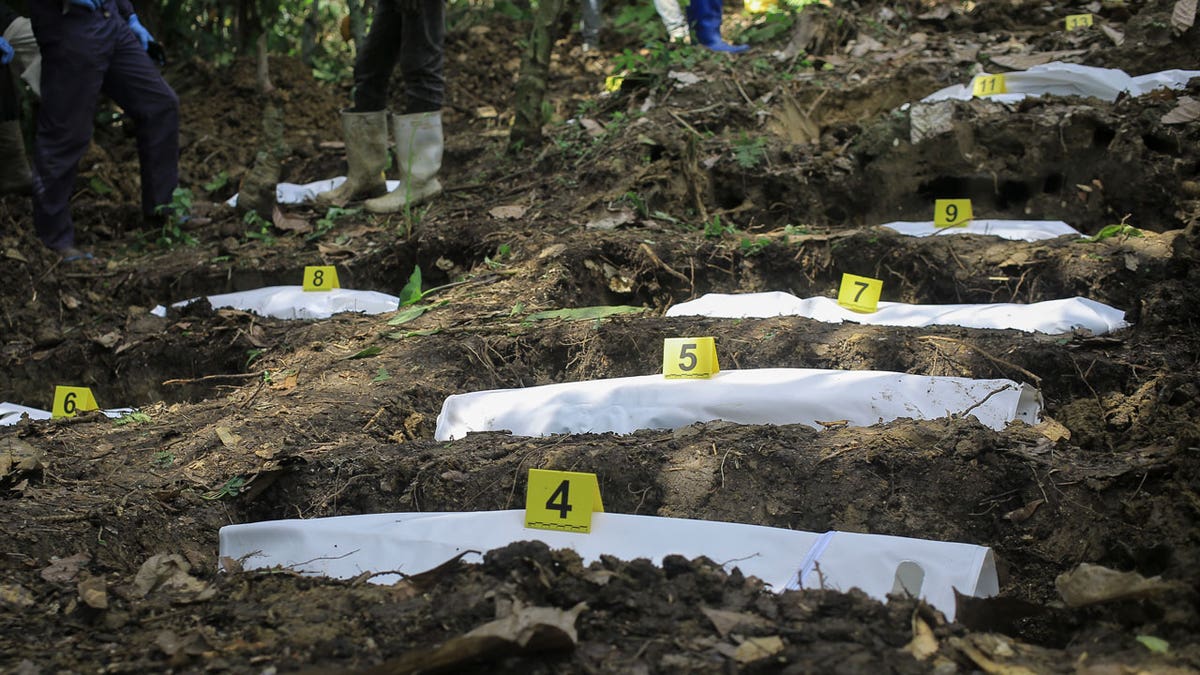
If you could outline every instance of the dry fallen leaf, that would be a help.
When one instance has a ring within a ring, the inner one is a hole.
[[[770,636],[766,637],[750,637],[737,647],[733,657],[740,663],[748,663],[769,657],[783,650],[784,644],[780,636]]]
[[[1182,124],[1200,119],[1200,100],[1185,96],[1178,99],[1177,106],[1162,117],[1162,124]]]
[[[135,576],[132,587],[136,597],[144,597],[153,592],[165,592],[173,594],[177,602],[192,602],[208,600],[215,595],[215,589],[189,574],[190,565],[180,554],[156,554],[145,561]]]
[[[79,582],[77,588],[80,597],[86,605],[95,609],[106,609],[108,606],[106,585],[102,577],[88,577]]]
[[[913,635],[912,640],[903,648],[919,661],[923,661],[934,655],[938,650],[938,642],[931,628],[927,623],[914,613],[912,619],[912,629]]]
[[[77,577],[82,566],[87,564],[92,559],[85,551],[66,558],[54,558],[49,565],[40,571],[40,575],[45,581],[53,583],[64,583],[72,581]]]
[[[527,211],[529,207],[519,204],[504,205],[496,206],[489,210],[489,214],[494,218],[502,220],[513,220],[520,219]]]
[[[313,229],[312,225],[305,219],[284,214],[278,205],[274,205],[272,213],[272,220],[275,227],[280,230],[294,232],[298,234],[305,234],[311,232]]]
[[[1024,506],[1004,514],[1003,518],[1014,523],[1020,523],[1029,519],[1040,506],[1047,501],[1044,499],[1037,499],[1030,502]]]
[[[748,629],[765,628],[773,625],[769,621],[756,615],[725,610],[713,609],[704,607],[700,609],[712,623],[719,634],[724,638],[731,632],[738,629],[744,631]]]
[[[216,434],[221,442],[226,448],[235,449],[241,440],[240,436],[232,432],[228,427],[218,426],[215,431]]]
[[[1148,579],[1135,572],[1121,572],[1098,565],[1082,563],[1074,569],[1058,576],[1055,581],[1055,585],[1065,603],[1071,607],[1078,607],[1110,601],[1147,597],[1170,589],[1170,585],[1156,576]]]

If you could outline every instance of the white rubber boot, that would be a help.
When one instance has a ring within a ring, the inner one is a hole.
[[[323,204],[339,206],[354,201],[386,194],[386,184],[383,173],[387,162],[388,132],[387,125],[388,111],[379,111],[365,113],[341,112],[348,166],[347,180],[336,188],[316,195],[315,200]]]
[[[444,144],[440,111],[393,116],[396,158],[400,169],[400,186],[382,197],[365,201],[365,207],[369,212],[383,214],[399,212],[408,206],[416,205],[442,192],[442,185],[436,177],[441,167]]]

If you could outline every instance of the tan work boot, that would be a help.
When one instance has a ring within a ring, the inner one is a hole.
[[[396,213],[407,207],[418,204],[440,193],[442,187],[436,176],[441,166],[444,146],[441,111],[394,116],[395,149],[400,171],[400,184],[397,189],[381,197],[365,201],[365,208],[372,213]]]
[[[352,201],[380,196],[386,193],[386,184],[383,173],[387,162],[388,133],[387,124],[388,113],[384,111],[360,113],[342,111],[341,115],[348,165],[347,180],[336,188],[316,195],[315,200],[320,203],[340,206]]]
[[[0,122],[0,157],[4,158],[0,163],[0,194],[18,193],[23,194],[30,193],[32,186],[32,175],[25,152],[23,139],[19,121],[13,120]]]

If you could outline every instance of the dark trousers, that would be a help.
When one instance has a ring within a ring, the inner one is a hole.
[[[34,222],[37,235],[51,249],[59,250],[74,246],[74,230],[69,207],[79,162],[91,140],[98,97],[103,92],[124,109],[134,123],[140,163],[143,214],[152,215],[156,206],[169,203],[178,181],[178,154],[179,105],[177,96],[167,84],[116,10],[112,1],[93,13],[71,5],[69,13],[39,21],[36,15],[34,27],[43,59],[41,79],[42,99],[37,121],[35,148]]]
[[[441,109],[444,96],[443,64],[444,60],[444,0],[380,0],[371,28],[355,63],[354,111],[371,112],[388,108],[388,87],[393,69],[398,61],[404,79],[405,113],[432,112]]]

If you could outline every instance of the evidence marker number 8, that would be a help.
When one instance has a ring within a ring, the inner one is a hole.
[[[302,290],[307,292],[314,291],[329,291],[340,287],[336,267],[334,266],[306,266],[304,270]]]
[[[663,375],[668,379],[706,379],[719,372],[719,365],[713,337],[687,337],[683,338],[668,338],[664,340],[663,359]]]

